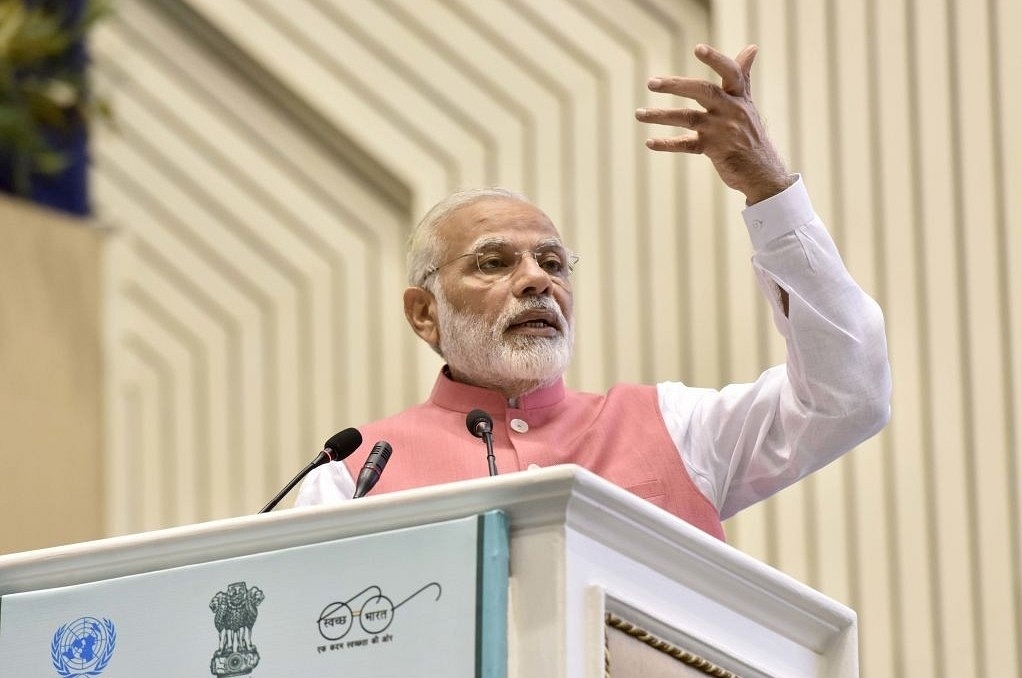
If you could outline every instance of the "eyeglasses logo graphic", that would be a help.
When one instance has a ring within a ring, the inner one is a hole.
[[[382,633],[390,626],[394,619],[394,613],[400,607],[428,589],[435,589],[435,600],[439,600],[441,595],[441,587],[439,583],[433,582],[424,586],[396,604],[384,594],[379,586],[370,586],[346,601],[332,602],[323,609],[318,620],[319,631],[322,637],[329,641],[337,641],[345,637],[352,629],[356,620],[363,631],[367,634],[373,635]],[[370,594],[363,602],[359,602],[365,594]]]

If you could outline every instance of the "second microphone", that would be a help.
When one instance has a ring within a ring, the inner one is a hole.
[[[374,445],[365,463],[359,473],[353,498],[361,498],[371,491],[379,479],[392,453],[392,446],[386,441],[381,440]]]

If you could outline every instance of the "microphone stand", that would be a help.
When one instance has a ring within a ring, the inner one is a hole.
[[[265,513],[270,511],[307,475],[315,468],[331,461],[342,461],[361,445],[362,439],[361,435],[356,428],[347,428],[335,434],[325,443],[324,447],[310,463],[304,468],[257,513]]]
[[[492,417],[484,411],[479,409],[475,409],[468,413],[466,420],[466,425],[470,434],[478,438],[482,438],[486,446],[487,452],[487,459],[490,477],[498,475],[495,460],[492,435],[493,423]]]
[[[315,468],[322,464],[319,456],[304,468],[281,490],[257,513],[266,513],[272,510],[299,482]],[[329,454],[326,459],[329,461]],[[321,456],[325,453],[320,452]]]
[[[487,459],[489,472],[489,476],[493,477],[498,475],[493,447],[492,432],[487,431],[482,434],[487,450]]]

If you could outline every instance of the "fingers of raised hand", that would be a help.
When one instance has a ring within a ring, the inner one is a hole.
[[[736,58],[736,62],[739,66],[742,72],[745,81],[746,93],[751,92],[751,72],[752,66],[758,53],[758,47],[755,45],[749,45],[741,51]]]
[[[748,45],[734,60],[708,45],[700,44],[695,48],[695,53],[698,58],[712,68],[722,79],[721,88],[729,94],[737,96],[749,95],[750,90],[750,77],[752,64],[758,51],[756,45]]]
[[[651,138],[646,141],[646,146],[650,149],[656,151],[679,152],[699,154],[704,152],[703,142],[698,135],[689,135],[691,136],[666,138]]]
[[[708,121],[708,112],[683,108],[681,109],[638,109],[635,114],[636,119],[643,122],[681,127],[694,130],[698,130],[706,125]],[[666,138],[652,138],[647,140],[646,146],[652,150],[659,151],[696,153],[702,153],[704,149],[703,141],[697,135]]]
[[[706,112],[693,109],[649,109],[644,108],[636,110],[635,115],[636,119],[642,122],[681,127],[693,130],[697,130],[706,124],[708,115]]]
[[[650,79],[647,84],[648,89],[654,92],[672,94],[685,97],[694,100],[708,110],[712,109],[721,99],[724,91],[719,86],[701,79],[675,76],[667,76],[665,77],[655,77]]]

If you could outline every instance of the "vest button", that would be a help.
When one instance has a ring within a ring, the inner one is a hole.
[[[510,427],[515,431],[519,433],[523,433],[528,432],[529,428],[528,424],[524,421],[520,419],[515,418],[510,421]]]

